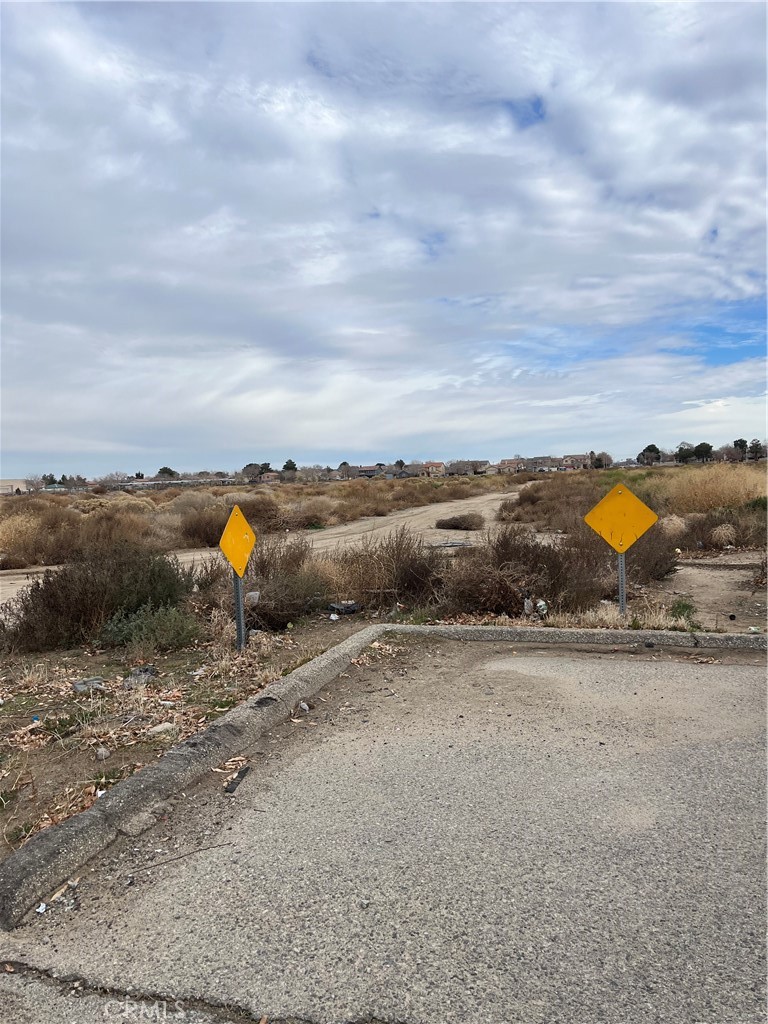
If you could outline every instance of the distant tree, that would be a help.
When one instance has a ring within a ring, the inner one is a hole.
[[[283,472],[296,472],[297,468],[295,461],[289,458],[286,461],[282,469]]]
[[[343,479],[349,479],[349,474],[350,464],[345,460],[339,464],[338,470],[342,475]]]
[[[405,465],[405,463],[403,459],[397,459],[394,464],[399,470],[403,469]]]
[[[136,472],[134,475],[134,479],[140,480],[144,480],[145,476],[143,472]]]
[[[262,474],[269,472],[272,472],[272,468],[270,462],[262,462],[259,467],[259,473]]]
[[[738,462],[742,461],[742,455],[741,450],[732,445],[724,445],[713,452],[713,457],[719,461],[734,462]]]
[[[762,458],[766,457],[766,447],[759,439],[755,438],[750,441],[748,448],[749,455],[755,462]]]
[[[677,462],[686,463],[695,459],[696,457],[694,446],[689,442],[681,442],[675,452],[675,458]]]
[[[605,469],[610,467],[613,463],[613,459],[611,455],[605,451],[601,451],[595,455],[593,464],[595,469]]]
[[[241,472],[247,479],[255,479],[260,474],[261,470],[260,464],[250,463],[244,466]]]
[[[654,444],[649,444],[637,455],[637,462],[646,465],[651,465],[660,461],[661,456],[660,449]]]
[[[157,472],[156,476],[161,478],[170,479],[174,479],[179,477],[179,473],[175,471],[171,468],[167,466],[162,466]]]
[[[733,447],[738,450],[741,454],[741,461],[745,460],[747,456],[748,447],[748,443],[746,439],[742,438],[739,438],[733,441]]]
[[[37,474],[34,474],[25,479],[26,486],[29,490],[36,491],[40,490],[43,485],[43,480],[41,476]]]
[[[710,443],[702,442],[695,446],[694,450],[694,454],[697,459],[702,462],[706,462],[711,460],[713,452],[713,447]]]
[[[56,480],[55,476],[51,473],[46,473],[48,474],[43,474],[41,478],[44,485],[49,486],[55,484]]]

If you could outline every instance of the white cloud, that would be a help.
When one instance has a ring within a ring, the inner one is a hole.
[[[182,5],[84,5],[13,5],[4,16],[3,307],[6,315],[4,433],[15,473],[70,458],[86,469],[110,451],[169,452],[192,467],[210,457],[234,465],[250,443],[310,460],[315,451],[444,454],[589,446],[633,453],[650,432],[663,445],[700,430],[715,442],[764,430],[755,344],[761,345],[765,288],[765,10],[756,4],[621,5]]]

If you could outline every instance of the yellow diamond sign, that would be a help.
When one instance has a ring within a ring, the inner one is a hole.
[[[219,547],[238,576],[243,577],[250,556],[256,541],[256,536],[238,506],[234,505],[226,526],[220,539]]]
[[[624,484],[618,484],[583,518],[586,523],[619,553],[623,553],[633,544],[658,520],[658,516],[629,490]]]

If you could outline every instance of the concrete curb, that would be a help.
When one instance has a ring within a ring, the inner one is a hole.
[[[135,836],[152,827],[165,809],[164,801],[203,778],[212,767],[252,746],[262,735],[286,719],[299,702],[312,697],[348,667],[352,659],[382,635],[420,636],[479,642],[498,641],[532,645],[624,646],[650,643],[656,647],[766,651],[766,635],[700,634],[635,630],[602,630],[473,626],[417,626],[386,623],[367,627],[294,671],[253,698],[230,711],[200,733],[171,749],[162,759],[111,789],[92,808],[40,833],[0,864],[0,929],[12,930],[32,907],[121,835]]]

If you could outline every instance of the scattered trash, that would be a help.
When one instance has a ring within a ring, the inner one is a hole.
[[[336,613],[332,613],[329,617],[330,621],[338,621],[340,620],[340,616]]]
[[[202,676],[207,670],[207,666],[204,665],[198,669],[190,672],[189,671],[188,675],[196,678]]]
[[[748,632],[751,633],[760,633],[760,631],[759,627],[755,626],[752,626],[748,627]]]
[[[86,694],[94,691],[101,692],[106,692],[103,678],[99,677],[95,677],[73,682],[72,687],[73,691],[78,694]]]
[[[306,702],[302,701],[299,704],[299,708],[303,711],[305,712],[309,712],[310,708],[308,704]]]
[[[232,795],[238,787],[250,770],[250,766],[246,765],[233,775],[224,785],[224,792],[227,794]]]
[[[122,689],[127,690],[131,690],[139,686],[146,686],[152,678],[159,675],[158,670],[152,665],[138,666],[131,669],[128,677],[123,680],[122,685]]]
[[[730,621],[735,621],[736,617],[736,615],[732,613],[728,615]]]
[[[548,614],[548,606],[546,602],[542,599],[538,599],[536,602],[536,611],[542,618]]]
[[[534,602],[529,596],[524,598],[524,603],[523,608],[525,616],[531,616],[534,612]]]
[[[258,629],[250,629],[248,632],[248,639],[255,639],[260,635],[262,631]]]
[[[239,755],[229,759],[218,766],[211,768],[211,771],[219,773],[230,773],[238,771],[247,765],[249,758]]]
[[[47,904],[42,901],[36,909],[36,913],[40,914],[44,914],[47,909]]]
[[[104,761],[108,759],[111,755],[111,751],[107,747],[103,746],[98,746],[95,751],[95,757],[97,761]]]
[[[244,597],[244,604],[246,608],[252,608],[259,604],[260,596],[260,591],[252,591],[246,593]]]
[[[345,614],[352,614],[358,611],[359,609],[357,602],[350,600],[345,600],[329,604],[329,610],[340,615]]]

